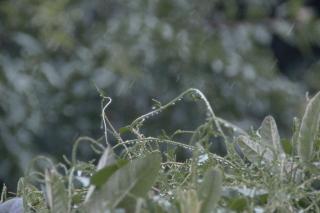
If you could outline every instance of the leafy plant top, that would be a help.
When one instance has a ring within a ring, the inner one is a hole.
[[[320,92],[308,101],[302,120],[295,118],[293,136],[289,139],[280,138],[275,119],[268,115],[257,130],[246,131],[235,125],[215,115],[213,108],[202,92],[196,89],[189,89],[165,105],[157,101],[152,111],[136,118],[133,122],[116,131],[108,117],[108,108],[111,103],[111,98],[102,96],[102,121],[104,128],[104,135],[98,139],[83,137],[75,141],[71,159],[64,156],[64,162],[56,164],[46,157],[37,157],[26,171],[26,176],[21,178],[18,184],[17,198],[7,200],[5,186],[1,197],[0,212],[22,212],[22,206],[25,212],[79,213],[104,212],[144,212],[195,213],[224,212],[320,212],[320,144],[319,135],[320,105]],[[164,132],[155,136],[149,135],[145,126],[170,108],[175,106],[182,100],[202,101],[207,114],[205,121],[193,130],[175,130],[171,132]],[[77,148],[86,141],[97,154],[97,158],[90,161],[82,161],[77,158]]]

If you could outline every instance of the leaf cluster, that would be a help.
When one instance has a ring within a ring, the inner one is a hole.
[[[79,213],[94,212],[168,212],[172,213],[247,212],[255,212],[263,210],[270,212],[320,212],[320,142],[319,138],[320,102],[320,92],[308,101],[304,115],[300,121],[296,118],[292,138],[281,140],[275,120],[272,116],[267,116],[257,130],[248,132],[215,115],[212,107],[201,91],[191,88],[166,104],[159,103],[152,111],[141,116],[118,131],[113,127],[106,112],[112,99],[102,96],[104,100],[109,100],[102,110],[102,118],[106,132],[101,139],[80,138],[75,144],[71,160],[66,158],[64,163],[55,164],[49,159],[41,157],[35,159],[25,177],[21,178],[18,184],[17,197],[22,198],[25,212]],[[177,130],[170,134],[165,132],[157,136],[146,136],[144,125],[146,121],[174,106],[179,102],[187,98],[203,102],[207,113],[207,119],[196,130]],[[93,148],[100,156],[98,161],[82,161],[76,158],[77,149],[80,141],[90,142]],[[0,210],[7,208],[15,200],[9,200],[0,205]],[[179,159],[179,150],[183,150],[184,160]],[[5,190],[1,196],[2,201],[7,200]],[[218,143],[223,146],[211,146]],[[112,139],[116,144],[111,145]]]

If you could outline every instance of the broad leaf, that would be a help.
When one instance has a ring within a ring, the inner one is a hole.
[[[143,158],[134,160],[116,171],[102,187],[94,193],[90,202],[88,206],[90,208],[90,212],[99,212],[108,209],[112,209],[117,207],[126,209],[128,212],[132,212],[135,207],[136,199],[140,197],[144,197],[151,187],[155,181],[159,171],[160,167],[161,160],[161,156],[159,152],[154,152],[149,154]]]
[[[201,211],[202,201],[199,200],[199,196],[196,190],[192,189],[188,190],[179,190],[177,193],[177,201],[178,207],[180,211],[178,212],[189,213],[201,213]]]
[[[280,138],[275,120],[274,119],[272,116],[267,116],[263,121],[258,131],[261,137],[261,145],[265,146],[269,148],[275,153],[277,158],[279,159],[279,156],[284,153],[281,145]]]
[[[274,156],[272,152],[269,148],[266,147],[261,145],[261,144],[251,140],[251,139],[246,136],[240,135],[237,140],[237,144],[239,145],[241,150],[246,158],[250,161],[252,162],[256,162],[260,160],[262,156],[262,158],[267,161],[270,162],[273,160]]]
[[[314,144],[318,131],[319,127],[320,113],[320,92],[319,92],[311,99],[307,105],[304,115],[301,122],[300,129],[298,136],[298,153],[302,162],[310,162],[314,155],[313,150]]]
[[[109,147],[107,147],[99,160],[97,167],[97,169],[98,171],[105,167],[106,167],[115,163],[116,162],[114,154],[111,148]],[[85,198],[85,202],[87,202],[89,200],[95,189],[95,186],[93,185],[91,185],[88,190]]]
[[[7,202],[1,203],[0,204],[0,212],[3,213],[22,213],[24,212],[23,207],[23,199],[19,197],[17,197],[12,199],[5,201]]]
[[[216,206],[220,198],[222,189],[222,174],[220,170],[218,169],[212,169],[205,173],[203,182],[202,183],[199,188],[199,189],[198,193],[201,201],[203,202],[201,208],[201,212],[203,213],[207,213],[212,212],[212,211]]]
[[[48,202],[51,212],[60,213],[65,213],[69,212],[69,206],[67,190],[66,190],[61,176],[55,171],[57,170],[52,169],[51,171],[47,170],[46,169],[45,175],[46,193]]]
[[[120,168],[126,164],[129,163],[127,162],[129,161],[120,159],[115,163],[111,165],[105,167],[96,172],[91,178],[91,184],[96,185],[94,186],[99,187],[103,185],[108,180],[110,176]]]

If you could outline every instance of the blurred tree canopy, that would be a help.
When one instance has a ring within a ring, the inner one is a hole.
[[[26,167],[35,153],[45,153],[56,156],[68,153],[73,142],[80,134],[95,137],[101,136],[100,121],[100,98],[96,86],[114,99],[109,111],[112,122],[118,127],[125,125],[138,115],[152,109],[152,98],[158,98],[162,101],[167,101],[189,87],[197,87],[205,93],[218,114],[247,128],[262,120],[265,115],[272,114],[285,132],[290,130],[293,115],[297,115],[301,109],[306,90],[312,92],[320,89],[320,73],[318,72],[320,52],[320,32],[319,5],[318,1],[290,0],[227,0],[201,1],[181,0],[172,1],[166,0],[107,0],[77,0],[2,0],[0,4],[0,85],[0,179],[12,184]],[[161,116],[159,128],[192,128],[201,118],[192,105],[183,104],[168,114]]]

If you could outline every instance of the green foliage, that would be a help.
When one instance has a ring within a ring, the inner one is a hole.
[[[221,116],[246,128],[257,124],[268,112],[274,116],[283,135],[288,135],[292,117],[299,112],[306,90],[313,91],[319,90],[320,80],[318,56],[313,53],[319,42],[319,17],[301,1],[229,0],[200,0],[195,2],[188,0],[171,1],[137,0],[106,1],[102,0],[54,0],[2,0],[0,4],[0,39],[1,43],[0,62],[0,168],[0,179],[5,179],[11,189],[34,154],[45,153],[57,158],[63,153],[69,153],[73,143],[65,143],[80,134],[96,138],[100,135],[99,124],[99,99],[96,92],[96,86],[117,100],[112,105],[112,122],[116,128],[128,123],[137,115],[144,114],[152,105],[151,98],[160,97],[162,102],[190,87],[196,87],[204,91],[208,98],[215,100],[215,111]],[[162,116],[156,122],[150,121],[144,130],[155,135],[162,127],[167,131],[174,129],[195,129],[202,121],[201,108],[184,105],[178,110],[173,110]],[[280,58],[284,57],[285,70],[275,64],[281,61],[274,53],[275,37],[283,41],[290,47],[293,47],[298,56],[294,57],[281,51]],[[82,147],[79,151],[79,156],[92,158],[95,154]]]
[[[199,196],[195,190],[189,189],[190,190],[183,191],[179,191],[177,194],[177,199],[179,202],[179,211],[185,213],[200,213],[201,211],[202,202],[204,202],[199,199]]]
[[[132,212],[135,207],[135,200],[140,197],[144,197],[154,183],[157,176],[158,171],[160,167],[161,157],[159,153],[150,153],[144,158],[138,159],[131,162],[127,164],[115,172],[105,184],[97,191],[92,195],[91,200],[88,204],[89,207],[88,212],[89,212],[93,209],[97,208],[103,211],[103,209],[111,208],[112,209],[117,207],[121,208],[125,208],[128,212]]]
[[[313,158],[315,154],[314,145],[318,133],[320,122],[320,93],[318,93],[311,99],[310,99],[308,103],[303,117],[301,122],[300,129],[297,141],[298,145],[298,152],[302,162],[309,163]]]
[[[242,152],[243,152],[245,157],[249,159],[251,162],[256,163],[260,163],[262,159],[263,160],[270,162],[274,159],[274,157],[272,151],[269,149],[268,149],[266,144],[262,144],[250,139],[249,137],[240,135],[238,138],[237,143],[240,147]]]
[[[70,204],[69,199],[71,199],[68,195],[64,185],[64,181],[63,181],[61,176],[54,170],[48,171],[50,170],[46,170],[45,175],[45,189],[47,202],[51,211],[52,212],[61,213],[70,212],[70,208],[71,208]]]
[[[210,104],[200,90],[190,89],[171,101],[154,110],[139,117],[126,127],[134,139],[125,139],[115,130],[104,113],[103,120],[107,125],[104,137],[97,140],[91,139],[90,143],[104,147],[96,166],[91,162],[80,161],[74,154],[71,161],[67,159],[65,164],[61,163],[54,165],[46,158],[37,158],[33,163],[33,167],[24,178],[20,179],[18,186],[18,196],[23,198],[25,212],[53,212],[79,213],[122,212],[196,213],[223,212],[254,212],[258,211],[275,212],[319,212],[320,200],[319,182],[320,168],[320,159],[317,148],[310,151],[312,156],[307,164],[299,159],[301,151],[297,153],[284,152],[281,145],[276,123],[271,116],[266,117],[257,131],[246,132],[240,128],[215,115]],[[205,110],[209,112],[204,123],[193,131],[188,130],[177,130],[171,135],[163,133],[158,136],[147,136],[141,132],[145,123],[159,112],[163,112],[176,105],[177,101],[181,99],[187,100],[190,95],[193,101],[202,101],[205,105]],[[209,138],[213,135],[222,135],[228,151],[226,155],[222,157],[212,152],[206,145],[214,142]],[[178,163],[176,153],[179,147],[192,153],[192,157]],[[308,113],[313,110],[317,96],[309,101],[301,126],[305,126]],[[37,169],[36,162],[43,164],[44,159],[50,163],[44,168]],[[301,144],[293,143],[293,136],[290,142],[292,149],[298,149]],[[116,144],[112,146],[108,143],[112,137],[116,140]],[[73,154],[80,148],[76,142]],[[319,134],[319,128],[314,131],[308,134]],[[7,199],[4,192],[1,196],[3,200]],[[186,136],[177,139],[179,135]],[[233,150],[239,144],[239,149]],[[199,98],[194,99],[195,93]],[[191,139],[193,144],[188,144]],[[10,200],[1,205],[6,205]]]
[[[198,193],[201,201],[202,201],[201,210],[200,212],[205,213],[209,213],[213,210],[217,208],[217,203],[219,200],[221,195],[222,185],[222,174],[220,170],[215,169],[211,169],[205,173],[203,182],[200,187],[199,189],[200,189]]]
[[[120,168],[126,164],[127,164],[128,161],[124,160],[119,160],[114,164],[107,166],[101,169],[94,174],[92,176],[90,182],[91,180],[91,184],[96,185],[94,186],[99,187],[101,186],[107,181],[110,176]]]
[[[259,130],[258,129],[261,139],[261,143],[269,147],[269,149],[271,149],[275,156],[275,157],[279,159],[281,154],[284,154],[280,140],[280,138],[275,120],[274,119],[272,116],[267,116],[263,121]]]

